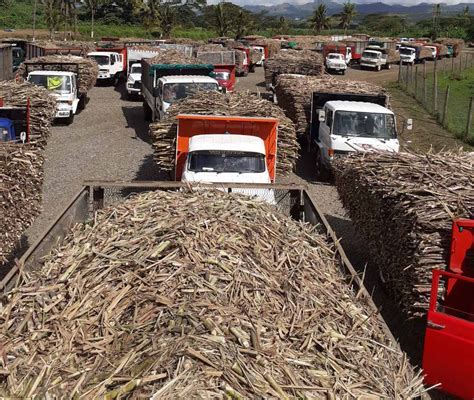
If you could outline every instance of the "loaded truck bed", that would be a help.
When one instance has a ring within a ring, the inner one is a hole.
[[[30,270],[38,268],[42,258],[60,246],[62,240],[75,224],[85,222],[93,217],[94,212],[103,208],[118,204],[134,193],[157,190],[174,191],[188,187],[187,183],[175,182],[108,182],[88,181],[43,233],[36,242],[32,244],[0,283],[0,287],[4,292],[13,288],[19,281],[19,270]],[[242,192],[246,189],[265,189],[274,191],[279,211],[294,219],[303,221],[315,226],[326,236],[329,243],[333,246],[335,256],[342,272],[358,297],[364,299],[380,321],[387,338],[397,347],[397,343],[372,299],[345,253],[335,233],[319,208],[315,200],[305,187],[296,185],[264,184],[229,184],[221,183],[213,187],[221,190]],[[205,185],[211,189],[214,185]]]

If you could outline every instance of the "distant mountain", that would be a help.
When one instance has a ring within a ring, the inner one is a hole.
[[[368,3],[357,4],[356,8],[359,15],[363,15],[375,13],[386,14],[397,14],[408,15],[412,18],[417,19],[425,18],[431,15],[433,8],[433,4],[423,3],[411,6],[406,6],[395,4],[391,5],[380,2]],[[244,8],[252,12],[257,13],[264,11],[271,16],[284,16],[289,18],[300,19],[309,17],[314,9],[318,5],[318,1],[301,4],[284,3],[275,5],[245,5]],[[455,5],[451,5],[441,4],[443,14],[451,14],[460,13],[466,6],[473,5],[466,3],[462,3]],[[328,8],[329,15],[339,14],[342,9],[342,4],[332,1],[324,1]]]

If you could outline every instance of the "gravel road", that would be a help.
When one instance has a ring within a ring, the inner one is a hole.
[[[55,126],[46,149],[45,180],[43,190],[43,212],[28,231],[27,236],[30,243],[38,237],[68,203],[81,187],[83,181],[92,179],[109,180],[154,180],[167,179],[154,166],[152,160],[152,151],[147,134],[147,125],[144,121],[141,102],[124,100],[123,93],[112,87],[95,87],[89,94],[90,100],[85,110],[81,112],[71,126]],[[341,239],[342,243],[355,267],[362,275],[368,265],[366,276],[366,288],[374,293],[374,297],[395,336],[400,338],[403,347],[415,362],[419,362],[419,339],[413,345],[413,335],[406,332],[413,332],[413,325],[405,321],[397,313],[390,299],[380,286],[378,278],[370,267],[370,259],[366,251],[366,246],[355,230],[340,201],[335,187],[331,184],[315,181],[313,161],[309,154],[302,154],[296,173],[278,180],[282,183],[298,183],[307,185],[308,189]],[[266,93],[262,68],[257,68],[256,72],[244,78],[239,78],[236,90]]]

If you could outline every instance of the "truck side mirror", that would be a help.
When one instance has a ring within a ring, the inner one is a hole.
[[[413,119],[410,118],[406,120],[406,129],[410,131],[413,129]]]
[[[319,110],[318,117],[319,122],[325,122],[326,119],[325,112],[324,110]]]
[[[26,132],[22,131],[20,134],[20,138],[23,144],[25,143],[26,139]]]

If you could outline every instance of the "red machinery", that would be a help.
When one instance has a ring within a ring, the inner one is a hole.
[[[215,78],[218,82],[220,87],[222,87],[226,91],[230,92],[234,90],[236,79],[236,68],[235,64],[229,65],[219,64],[214,66],[214,70]]]
[[[474,220],[460,219],[453,222],[453,227],[449,271],[434,270],[430,303],[428,313],[423,360],[423,368],[426,375],[425,382],[429,385],[435,385],[440,384],[440,390],[463,399],[474,399]]]

